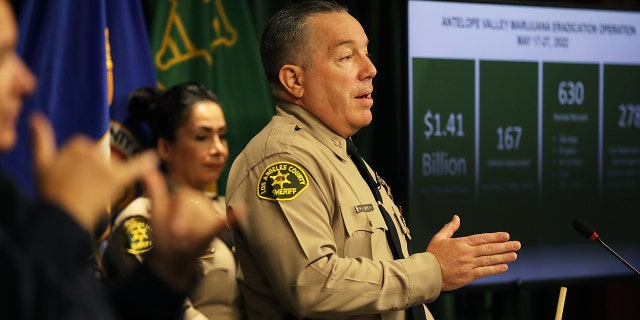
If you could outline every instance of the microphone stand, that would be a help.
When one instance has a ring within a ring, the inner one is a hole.
[[[619,255],[605,243],[604,243],[600,237],[597,237],[598,242],[613,255],[620,261],[623,263],[636,274],[640,277],[640,272],[636,269],[629,263]]]

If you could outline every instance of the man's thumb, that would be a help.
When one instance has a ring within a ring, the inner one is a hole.
[[[454,214],[451,221],[444,225],[442,229],[437,233],[435,234],[433,238],[436,239],[442,239],[451,238],[455,232],[459,229],[460,225],[460,220],[459,216],[455,215]]]

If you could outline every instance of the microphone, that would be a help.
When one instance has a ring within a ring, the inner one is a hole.
[[[637,270],[630,264],[625,260],[606,244],[602,240],[598,235],[595,230],[586,223],[579,219],[574,219],[573,224],[578,233],[579,233],[586,238],[590,240],[596,240],[606,249],[620,261],[633,271],[636,274],[640,276],[640,272]]]

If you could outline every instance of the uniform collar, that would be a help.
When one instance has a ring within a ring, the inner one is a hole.
[[[301,129],[307,132],[328,148],[342,160],[344,161],[348,158],[346,150],[346,140],[331,129],[322,122],[315,116],[302,107],[298,105],[282,101],[277,101],[276,111],[276,115],[281,116],[286,116],[294,118],[295,124]]]

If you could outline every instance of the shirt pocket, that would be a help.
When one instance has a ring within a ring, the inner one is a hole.
[[[376,233],[384,232],[386,225],[379,211],[377,204],[343,204],[340,206],[343,220],[346,233],[346,237],[344,243],[344,255],[347,257],[356,257],[363,256],[371,259],[373,255],[372,248],[372,243]]]

